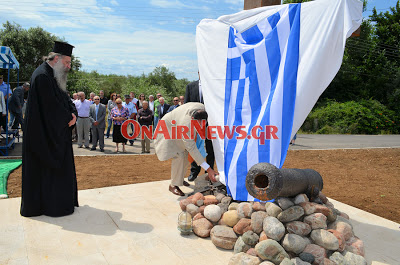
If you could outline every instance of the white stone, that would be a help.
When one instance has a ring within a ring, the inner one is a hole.
[[[222,212],[220,207],[216,205],[209,205],[205,207],[204,212],[204,216],[209,220],[213,222],[218,222],[222,215]]]

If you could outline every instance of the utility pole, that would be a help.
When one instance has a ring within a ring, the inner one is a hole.
[[[267,6],[275,5],[279,5],[281,4],[281,0],[244,0],[244,10],[247,10],[260,7]],[[350,36],[353,37],[359,37],[361,32],[361,28],[359,28]]]

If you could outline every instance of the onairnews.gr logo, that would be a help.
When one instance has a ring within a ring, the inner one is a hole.
[[[253,127],[249,130],[244,126],[206,126],[206,120],[191,120],[190,127],[182,125],[176,125],[176,121],[174,119],[171,123],[170,129],[169,130],[165,120],[159,120],[156,128],[153,133],[153,126],[140,125],[136,120],[126,120],[121,127],[121,133],[126,139],[131,140],[140,136],[140,140],[146,137],[149,139],[156,139],[159,134],[162,134],[166,140],[189,139],[194,140],[196,133],[190,133],[196,131],[199,136],[203,139],[232,139],[234,138],[238,140],[249,139],[254,139],[259,140],[260,144],[264,144],[266,140],[275,140],[279,139],[277,135],[278,130],[277,126],[267,125],[263,127],[258,125]],[[129,133],[128,126],[133,126],[132,133]]]

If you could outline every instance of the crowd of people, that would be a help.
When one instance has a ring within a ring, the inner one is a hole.
[[[127,140],[121,133],[121,126],[126,119],[135,120],[141,125],[149,126],[153,125],[153,131],[156,127],[158,122],[165,114],[170,112],[185,103],[185,96],[174,97],[171,104],[166,103],[160,92],[156,94],[156,100],[152,94],[147,97],[142,92],[137,99],[135,93],[131,92],[127,95],[122,96],[112,92],[109,98],[106,97],[104,91],[100,90],[98,95],[92,91],[88,100],[84,92],[73,93],[72,100],[77,110],[78,114],[75,128],[73,130],[72,137],[77,143],[79,148],[88,148],[94,152],[99,144],[100,152],[104,152],[104,138],[111,138],[116,145],[114,152],[120,152],[120,143],[122,146],[122,153],[126,152],[125,146],[128,142],[132,146],[135,140]],[[146,136],[141,141],[142,153],[150,153],[150,140]]]

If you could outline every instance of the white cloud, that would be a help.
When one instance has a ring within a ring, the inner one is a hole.
[[[244,5],[244,1],[242,0],[224,0],[224,2],[232,5],[239,5],[243,6]]]
[[[188,6],[184,4],[178,0],[171,1],[167,0],[151,0],[150,3],[151,5],[163,8],[171,8],[169,7],[178,8],[186,7]]]
[[[194,22],[179,16],[168,21],[142,21],[134,16],[124,16],[114,10],[114,6],[119,3],[115,0],[107,1],[109,6],[100,5],[98,1],[94,0],[83,1],[79,0],[70,0],[68,4],[61,0],[39,0],[29,7],[18,3],[2,7],[2,16],[0,22],[14,21],[26,28],[39,26],[57,36],[63,37],[70,43],[76,47],[73,52],[75,56],[79,57],[82,63],[82,70],[90,71],[94,70],[106,74],[125,74],[138,75],[151,72],[156,66],[168,65],[169,69],[175,72],[178,78],[185,77],[194,80],[197,74],[197,65],[195,41],[195,32],[190,33],[171,31],[165,29],[170,24],[182,26],[190,22],[192,26]],[[152,0],[153,5],[163,6],[186,7],[180,1]],[[168,25],[159,25],[161,23]]]
[[[119,3],[115,0],[111,0],[110,3],[115,6],[119,6]]]
[[[187,33],[150,28],[146,30],[130,31],[111,31],[98,33],[76,32],[71,32],[67,34],[69,40],[75,45],[74,54],[80,58],[83,70],[95,70],[101,73],[112,73],[138,75],[151,72],[156,67],[165,64],[181,78],[186,76],[190,79],[195,79],[197,71],[197,65],[195,41],[195,34]]]

